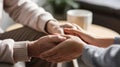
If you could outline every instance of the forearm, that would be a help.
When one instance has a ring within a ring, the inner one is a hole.
[[[114,38],[95,38],[97,39],[93,42],[97,45],[95,46],[102,47],[107,47],[113,44],[114,42]]]
[[[83,40],[87,41],[86,42],[95,46],[103,47],[107,47],[113,44],[114,43],[114,39],[116,38],[112,37],[107,37],[105,38],[97,36],[94,35],[86,32],[81,32],[80,34]]]
[[[113,44],[120,44],[120,36],[116,36],[118,37],[105,38],[96,38],[96,41],[94,42],[99,43],[97,44],[101,47],[107,47]]]

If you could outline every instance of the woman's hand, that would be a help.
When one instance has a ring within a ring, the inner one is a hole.
[[[107,47],[113,44],[114,40],[114,38],[108,37],[109,38],[99,37],[97,36],[89,33],[83,30],[82,30],[79,26],[77,30],[75,29],[65,28],[64,30],[66,34],[75,35],[79,37],[87,43],[88,43],[95,46],[102,47]],[[103,32],[102,31],[102,33],[103,33]]]

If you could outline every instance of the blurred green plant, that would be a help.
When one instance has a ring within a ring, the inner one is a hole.
[[[47,1],[44,6],[49,5],[51,5],[53,9],[54,13],[58,13],[59,14],[64,13],[65,10],[71,8],[78,8],[79,6],[79,4],[72,0],[47,0]]]

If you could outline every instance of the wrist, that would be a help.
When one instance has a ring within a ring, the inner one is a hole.
[[[33,47],[34,49],[33,45],[34,45],[33,41],[29,42],[28,43],[28,55],[29,57],[33,57]]]
[[[58,21],[54,20],[49,20],[46,25],[45,29],[47,33],[52,33],[52,26],[53,28],[56,24],[57,26]]]
[[[89,33],[85,31],[83,32],[81,32],[80,35],[83,40],[87,43],[91,44],[95,44],[95,43],[97,39],[97,37],[96,37],[91,33]]]
[[[97,38],[96,42],[97,46],[102,47],[107,47],[113,44],[114,42],[114,38],[106,38],[100,37],[102,38]]]

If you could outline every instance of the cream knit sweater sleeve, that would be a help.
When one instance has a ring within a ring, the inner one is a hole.
[[[14,40],[10,39],[6,39],[4,40],[0,40],[0,62],[14,63],[18,61],[28,61],[29,59],[27,51],[27,41],[19,42],[14,42]]]
[[[21,23],[30,27],[36,30],[41,32],[45,32],[44,27],[45,29],[45,23],[46,25],[47,21],[51,20],[55,20],[50,13],[46,12],[43,8],[39,7],[34,3],[29,0],[4,0],[4,7],[5,11],[9,13],[9,15],[13,18],[15,22]],[[4,40],[0,40],[0,62],[6,62],[13,63],[19,61],[25,61],[29,60],[29,58],[27,54],[27,44],[26,40],[25,42],[13,42],[15,41],[11,39],[8,39]]]
[[[7,40],[0,40],[0,62],[9,62],[13,63],[14,62],[13,55],[13,48],[14,40],[10,39],[5,39]]]
[[[55,20],[51,14],[47,12],[41,7],[39,7],[34,3],[30,0],[4,0],[4,7],[6,11],[7,12],[8,12],[10,16],[14,19],[15,22],[21,23],[30,27],[36,30],[41,32],[45,32],[44,28],[45,30],[45,24],[50,20]]]

